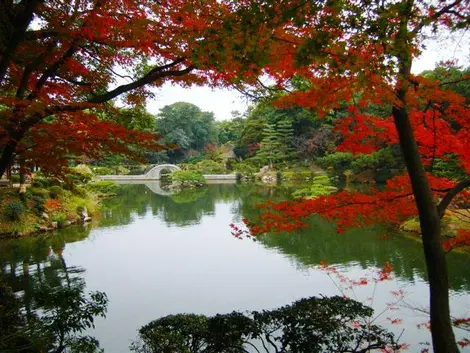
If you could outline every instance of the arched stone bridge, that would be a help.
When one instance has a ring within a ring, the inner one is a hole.
[[[157,165],[155,166],[143,176],[151,180],[159,180],[161,177],[161,172],[164,170],[169,170],[172,172],[179,170],[181,170],[181,168],[175,165],[171,164],[160,164],[162,165]]]
[[[102,180],[112,180],[116,181],[121,180],[126,180],[130,181],[139,180],[161,180],[161,174],[163,170],[169,170],[172,172],[182,169],[176,165],[170,164],[163,164],[155,166],[145,174],[139,175],[107,175],[97,176]]]

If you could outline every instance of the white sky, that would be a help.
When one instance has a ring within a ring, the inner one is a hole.
[[[222,89],[213,89],[205,87],[182,88],[178,86],[174,86],[166,84],[156,92],[155,98],[148,102],[147,108],[151,113],[156,114],[163,107],[181,101],[188,102],[197,105],[201,110],[214,112],[217,120],[225,120],[231,118],[231,111],[237,110],[242,113],[246,111],[249,101],[245,98],[236,90]],[[415,74],[425,70],[432,70],[437,62],[447,60],[454,58],[458,58],[458,65],[465,67],[470,66],[470,37],[467,32],[465,35],[448,37],[442,36],[437,41],[436,39],[428,41],[428,46],[421,56],[414,62],[412,70]]]

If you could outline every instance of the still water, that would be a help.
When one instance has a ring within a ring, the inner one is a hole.
[[[231,234],[230,223],[241,223],[242,218],[254,219],[259,212],[255,205],[268,199],[279,200],[288,198],[292,190],[251,185],[210,185],[206,188],[167,196],[156,184],[149,187],[142,185],[125,185],[121,195],[104,201],[103,215],[91,225],[64,229],[48,236],[0,242],[0,266],[4,277],[14,290],[34,298],[34,281],[46,281],[62,286],[62,279],[72,277],[89,291],[99,290],[107,294],[109,301],[106,319],[98,319],[94,330],[89,332],[98,339],[102,348],[109,353],[129,352],[128,346],[137,336],[137,329],[158,317],[181,312],[211,314],[234,311],[275,308],[301,298],[316,295],[336,295],[346,290],[345,294],[373,306],[378,316],[374,323],[383,325],[402,337],[399,341],[409,343],[411,352],[420,351],[430,339],[427,329],[416,326],[427,321],[425,312],[428,299],[428,291],[421,248],[417,242],[392,235],[382,228],[354,229],[342,234],[336,234],[333,225],[313,216],[309,230],[292,235],[280,234],[268,235],[256,241],[235,239]],[[460,317],[470,317],[470,268],[468,255],[449,254],[449,266],[453,315]],[[336,277],[319,268],[320,260],[335,265],[347,278],[356,279],[373,275],[387,260],[394,266],[395,276],[394,280],[354,288],[353,293]],[[396,304],[397,310],[386,310],[387,304],[398,299],[391,291],[404,291],[403,298]],[[390,320],[401,319],[403,323],[391,325]],[[466,332],[458,333],[463,338]]]

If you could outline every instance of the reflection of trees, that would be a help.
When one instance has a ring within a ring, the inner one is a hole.
[[[422,278],[426,279],[425,265],[421,249],[417,242],[398,236],[392,236],[387,239],[380,239],[383,234],[391,233],[382,227],[373,227],[365,229],[351,229],[341,234],[336,233],[334,225],[319,217],[311,217],[308,229],[292,234],[270,234],[259,238],[262,244],[268,247],[278,249],[304,265],[319,265],[321,260],[331,264],[339,264],[351,262],[357,262],[364,268],[371,266],[382,267],[386,261],[390,261],[399,277],[412,281],[417,273]],[[265,202],[268,198],[276,202],[287,198],[292,191],[288,189],[270,188],[256,186],[245,190],[239,204],[239,210],[240,217],[255,221],[261,211],[256,205]],[[468,265],[468,256],[453,253],[449,255],[448,261],[450,281],[453,289],[470,288],[470,269]]]
[[[103,219],[100,225],[107,226],[130,224],[136,215],[143,216],[150,209],[153,215],[160,217],[163,221],[169,225],[177,225],[181,226],[199,223],[203,215],[214,215],[216,202],[224,202],[237,200],[240,195],[238,191],[239,186],[219,184],[215,184],[202,188],[188,190],[184,190],[170,196],[156,195],[146,188],[145,185],[123,185],[119,196],[103,201],[104,209]]]
[[[85,294],[85,283],[80,274],[84,270],[74,267],[68,267],[62,254],[65,244],[86,237],[87,230],[76,227],[70,228],[70,232],[62,232],[49,236],[38,238],[13,239],[0,243],[1,252],[0,261],[0,287],[4,295],[0,296],[0,307],[6,303],[9,316],[16,318],[17,324],[14,328],[10,328],[8,334],[0,335],[0,347],[2,352],[36,352],[40,351],[55,352],[62,352],[73,347],[79,351],[94,352],[98,346],[98,342],[91,336],[81,335],[81,332],[92,326],[94,316],[104,316],[107,304],[106,294],[99,292]],[[9,292],[11,288],[11,295],[5,294]]]

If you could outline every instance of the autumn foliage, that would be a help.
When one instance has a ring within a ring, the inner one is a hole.
[[[20,2],[3,2],[0,6],[2,24],[0,38],[0,177],[16,156],[20,157],[31,165],[37,165],[52,173],[62,173],[66,160],[83,154],[95,157],[108,153],[119,153],[134,156],[137,149],[162,149],[157,137],[120,128],[108,117],[114,114],[113,100],[118,97],[127,105],[142,106],[146,99],[153,96],[152,88],[161,87],[166,81],[182,85],[229,85],[236,81],[235,77],[243,77],[246,82],[254,82],[259,72],[253,65],[261,51],[253,52],[253,58],[247,58],[253,47],[263,48],[261,42],[269,37],[269,32],[249,41],[240,29],[249,26],[234,15],[237,9],[232,2],[211,1],[165,0],[159,2],[127,0],[117,2],[80,0],[72,2],[27,0]]]

